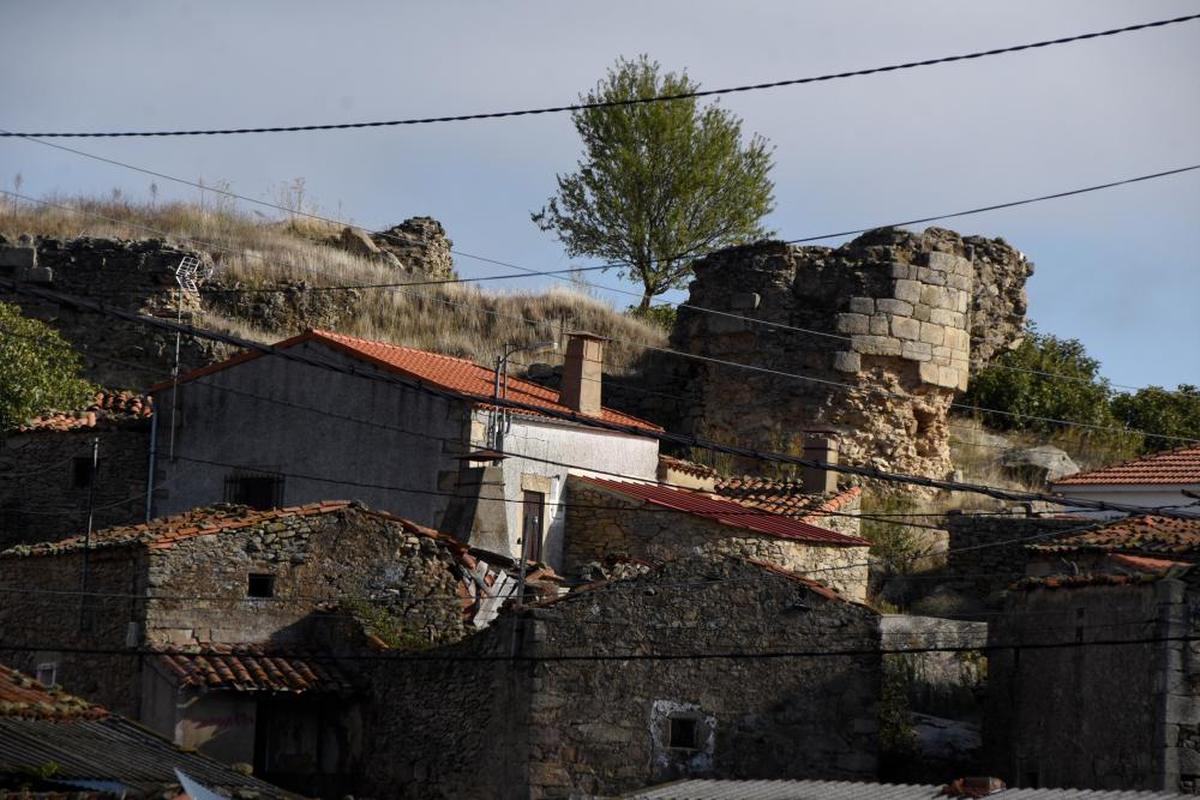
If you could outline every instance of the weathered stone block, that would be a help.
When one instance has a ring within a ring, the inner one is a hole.
[[[873,298],[863,297],[851,297],[849,303],[849,308],[852,313],[870,315],[875,314],[875,302]]]
[[[922,290],[922,286],[918,281],[908,280],[896,280],[893,293],[895,298],[910,303],[916,303],[920,301]]]
[[[883,298],[876,301],[876,307],[878,311],[901,316],[909,317],[912,315],[913,307],[910,303],[892,298]]]
[[[839,332],[853,334],[865,334],[869,332],[869,319],[866,315],[858,313],[842,313],[837,315],[836,327]]]
[[[931,310],[930,321],[934,323],[945,325],[949,327],[959,328],[963,328],[965,324],[964,315],[957,312],[949,311],[945,309],[935,308]]]
[[[895,279],[909,279],[915,277],[917,267],[901,262],[892,262],[890,266],[891,277]]]
[[[921,323],[913,318],[897,316],[891,319],[891,334],[899,339],[915,340],[919,338]]]
[[[937,364],[930,362],[924,362],[919,364],[919,370],[918,375],[921,382],[935,385],[939,385],[940,372],[940,368]]]
[[[922,322],[920,328],[919,341],[927,343],[931,345],[943,345],[945,330],[944,326],[939,325],[927,322]]]
[[[876,335],[887,335],[890,329],[889,318],[883,314],[877,314],[870,319],[870,333]]]
[[[944,307],[945,303],[946,291],[944,287],[932,285],[922,285],[920,296],[920,302],[931,307]]]
[[[901,356],[907,359],[921,361],[929,361],[932,357],[932,346],[926,343],[911,341],[904,341],[902,344]]]
[[[938,385],[948,388],[957,388],[962,380],[959,370],[953,367],[947,366],[939,366],[939,378]]]
[[[861,358],[858,353],[847,351],[840,351],[835,354],[833,366],[835,370],[847,373],[858,373],[861,369]]]
[[[936,251],[927,254],[927,264],[930,269],[942,272],[947,272],[963,274],[969,274],[971,267],[970,262],[963,258],[953,254]]]
[[[899,340],[886,336],[860,335],[852,337],[852,347],[856,352],[867,355],[894,356],[900,356],[901,344]]]
[[[920,281],[927,284],[940,285],[946,285],[947,277],[945,273],[932,270],[926,267],[920,267],[918,270],[918,277]]]
[[[944,330],[944,344],[953,350],[960,353],[964,353],[969,349],[970,337],[966,330],[956,327],[946,327]]]

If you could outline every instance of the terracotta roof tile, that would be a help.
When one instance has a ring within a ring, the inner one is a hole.
[[[1099,586],[1125,586],[1152,583],[1164,578],[1160,572],[1141,572],[1133,574],[1095,572],[1077,575],[1056,575],[1041,577],[1028,577],[1016,582],[1011,588],[1018,590],[1049,589],[1066,589]]]
[[[700,492],[676,489],[656,484],[627,482],[580,476],[572,477],[605,489],[660,506],[706,518],[726,526],[753,531],[781,538],[795,539],[823,545],[865,546],[869,544],[865,539],[836,532],[819,527],[803,520],[762,509],[751,509],[741,503]]]
[[[833,495],[808,494],[798,482],[746,476],[717,478],[715,493],[746,506],[801,519],[814,524],[830,512],[840,511],[861,495],[861,487],[853,487]]]
[[[718,472],[711,467],[694,462],[666,455],[659,455],[659,462],[661,466],[699,478],[719,478]]]
[[[274,650],[265,645],[247,644],[229,645],[211,644],[187,653],[170,652],[159,655],[159,661],[179,685],[214,690],[228,690],[250,692],[322,693],[350,694],[356,691],[356,686],[331,655],[313,650]]]
[[[51,411],[32,419],[16,429],[21,432],[42,431],[65,431],[96,428],[147,419],[154,413],[151,397],[127,391],[119,392],[102,391],[97,393],[89,406],[75,411]]]
[[[1053,486],[1108,485],[1183,485],[1200,483],[1200,445],[1190,445],[1184,447],[1148,455],[1129,461],[1091,471],[1079,473],[1056,480]]]
[[[1027,546],[1033,552],[1055,553],[1077,551],[1116,552],[1156,555],[1200,554],[1200,518],[1191,520],[1145,515],[1117,520],[1088,531],[1040,544]]]
[[[494,397],[495,371],[469,360],[383,342],[363,339],[329,331],[312,330],[272,345],[277,349],[286,349],[311,341],[320,342],[353,357],[388,371],[403,375],[485,405]],[[569,414],[574,412],[560,401],[558,392],[528,381],[509,376],[507,380],[507,399],[557,413]],[[610,423],[629,426],[655,432],[663,430],[659,425],[604,407],[598,418]],[[261,356],[262,352],[252,351],[189,373],[181,378],[181,382],[216,372]],[[166,382],[152,387],[151,391],[167,388],[172,383]]]
[[[1193,566],[1188,562],[1163,559],[1117,553],[1108,555],[1109,561],[1121,567],[1141,572],[1161,573],[1177,568]]]
[[[0,664],[0,718],[11,718],[62,721],[80,719],[98,719],[108,715],[107,710],[53,687],[46,687],[22,673]]]

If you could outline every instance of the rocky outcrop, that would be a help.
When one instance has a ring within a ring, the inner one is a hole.
[[[383,231],[368,233],[356,228],[346,227],[339,235],[329,240],[330,244],[358,256],[378,261],[409,274],[419,274],[429,279],[454,278],[452,250],[453,242],[448,239],[441,223],[431,217],[414,217]]]
[[[813,434],[838,437],[843,462],[943,478],[951,473],[947,416],[954,394],[966,387],[969,376],[996,353],[1020,342],[1026,304],[1024,285],[1034,266],[1001,239],[964,238],[949,230],[931,228],[920,234],[894,229],[874,230],[836,249],[767,242],[720,251],[697,262],[687,304],[680,306],[671,346],[700,358],[657,357],[647,370],[673,392],[683,391],[690,402],[674,404],[668,424],[689,432],[760,449],[802,453],[805,438]],[[734,467],[752,471],[761,466],[749,461]],[[721,361],[752,365],[753,369],[730,366]]]

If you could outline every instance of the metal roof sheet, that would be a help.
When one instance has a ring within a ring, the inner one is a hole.
[[[633,800],[937,800],[944,797],[941,785],[910,785],[839,781],[805,780],[711,780],[697,779],[681,781],[644,789],[624,796]],[[1011,788],[985,795],[996,800],[1151,800],[1179,797],[1172,793],[1133,790],[1041,789],[1025,789]]]

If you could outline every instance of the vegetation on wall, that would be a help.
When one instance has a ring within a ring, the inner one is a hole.
[[[70,410],[80,408],[92,400],[97,388],[79,377],[82,360],[72,347],[52,328],[40,321],[23,317],[18,306],[0,302],[0,431],[12,430],[36,415],[51,410]]]

